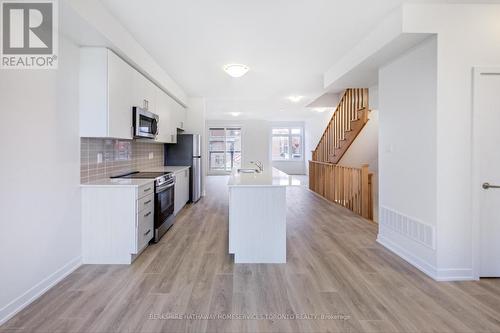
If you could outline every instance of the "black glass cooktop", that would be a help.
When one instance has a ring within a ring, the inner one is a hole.
[[[171,172],[140,172],[136,171],[138,172],[134,172],[122,175],[110,177],[113,178],[125,178],[144,179],[154,179],[161,176],[173,173]]]

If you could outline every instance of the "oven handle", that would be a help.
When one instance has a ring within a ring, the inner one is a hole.
[[[162,192],[167,189],[173,187],[175,184],[175,182],[173,182],[171,183],[166,185],[162,185],[162,186],[156,188],[156,193],[158,193]]]

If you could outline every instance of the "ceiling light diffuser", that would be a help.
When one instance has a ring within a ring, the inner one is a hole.
[[[312,109],[317,112],[322,113],[328,110],[328,108],[324,107],[317,107]]]
[[[226,64],[223,69],[226,73],[232,77],[237,78],[244,76],[249,70],[250,69],[248,66],[241,64]]]
[[[241,113],[242,112],[230,112],[231,115],[235,117],[239,116]]]
[[[293,96],[289,96],[288,98],[291,102],[296,103],[300,102],[303,98],[303,96],[297,95],[291,95]]]

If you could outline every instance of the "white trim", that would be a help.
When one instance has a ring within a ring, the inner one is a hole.
[[[443,269],[438,269],[433,265],[417,257],[379,233],[377,238],[377,242],[409,263],[436,281],[462,281],[475,280],[472,269],[453,268]]]
[[[472,84],[472,100],[471,105],[472,113],[471,117],[472,143],[472,156],[471,160],[472,180],[471,184],[472,204],[472,223],[471,227],[472,237],[472,274],[475,280],[480,279],[480,252],[479,248],[481,239],[480,238],[480,204],[481,188],[477,185],[481,183],[479,168],[479,140],[477,134],[481,130],[476,127],[475,117],[477,108],[476,109],[477,92],[475,88],[477,80],[483,73],[491,73],[500,74],[500,67],[473,67]]]
[[[436,279],[437,274],[437,270],[435,266],[421,259],[392,241],[390,239],[379,233],[377,238],[377,242],[406,261],[412,265],[432,278]]]
[[[300,162],[304,163],[305,159],[305,127],[303,123],[299,123],[295,124],[286,122],[287,123],[278,123],[274,122],[276,123],[271,123],[270,134],[270,143],[269,141],[270,148],[271,162]],[[273,137],[284,137],[288,137],[289,156],[291,153],[291,145],[293,137],[300,137],[301,143],[301,159],[273,159],[272,151],[273,145]],[[286,134],[273,134],[273,129],[288,129],[290,133]],[[301,133],[299,134],[292,134],[291,131],[293,129],[300,129]]]
[[[53,273],[39,282],[24,293],[0,309],[0,325],[3,324],[38,298],[82,265],[82,259],[80,256],[71,260]]]
[[[241,157],[241,165],[245,164],[244,163],[243,158],[243,150],[244,152],[243,142],[244,132],[245,130],[243,125],[230,123],[225,124],[224,122],[219,123],[217,122],[207,121],[205,126],[206,130],[206,148],[205,146],[207,156],[206,160],[207,170],[207,175],[214,176],[227,175],[231,174],[231,171],[221,171],[223,170],[211,171],[210,168],[210,156],[209,152],[210,140],[209,134],[210,132],[210,128],[220,128],[224,129],[224,142],[226,142],[226,130],[229,128],[240,128],[240,137],[241,147],[240,151]],[[227,151],[226,150],[224,154],[224,158],[225,160]]]

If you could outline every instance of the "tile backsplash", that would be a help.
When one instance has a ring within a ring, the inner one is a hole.
[[[134,171],[143,170],[154,167],[163,166],[164,162],[164,144],[159,144],[126,140],[91,138],[81,138],[81,183],[86,183],[101,179]]]

